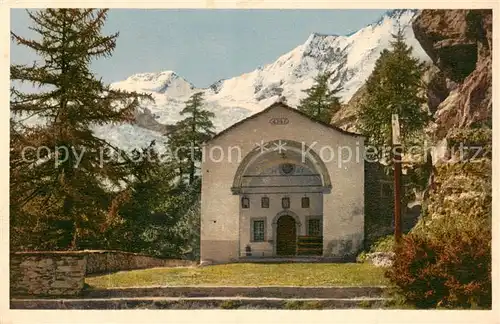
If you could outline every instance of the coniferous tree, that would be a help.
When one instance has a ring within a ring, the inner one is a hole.
[[[176,164],[160,161],[154,142],[147,148],[143,148],[142,151],[136,150],[132,151],[132,159],[140,161],[133,164],[130,173],[134,174],[134,179],[126,193],[130,196],[125,202],[117,206],[120,217],[117,226],[110,227],[98,237],[100,241],[100,248],[119,250],[142,253],[161,257],[176,258],[197,258],[199,254],[199,228],[200,216],[199,212],[200,186],[201,182],[199,178],[190,184],[183,182],[176,184],[174,180],[177,175],[175,171]],[[148,155],[152,159],[139,159]]]
[[[332,73],[321,73],[315,77],[313,86],[303,91],[308,95],[303,99],[301,100],[297,109],[315,119],[329,124],[333,116],[340,108],[340,102],[336,94],[340,89],[338,88],[330,91],[328,84]]]
[[[179,113],[183,116],[186,115],[186,117],[175,125],[173,132],[169,134],[169,144],[172,149],[177,151],[178,161],[181,177],[186,174],[189,176],[189,184],[192,184],[195,178],[195,173],[197,168],[196,164],[200,162],[202,157],[201,145],[215,135],[212,119],[216,116],[212,112],[203,109],[203,93],[197,92],[191,96],[187,102],[185,108]]]
[[[390,49],[382,52],[380,57],[377,61],[373,71],[366,83],[366,96],[359,106],[359,127],[361,131],[367,138],[368,142],[379,147],[391,145],[391,122],[392,114],[398,113],[400,123],[402,140],[406,143],[426,126],[429,120],[428,113],[422,109],[425,100],[421,78],[424,70],[423,64],[416,58],[412,57],[412,48],[405,43],[402,28],[393,37]]]
[[[121,224],[116,227],[108,229],[102,236],[106,248],[122,250],[133,252],[146,252],[147,244],[141,238],[146,228],[158,222],[167,222],[172,225],[171,219],[166,215],[164,205],[175,188],[173,183],[174,175],[173,165],[160,162],[153,142],[148,148],[143,148],[142,151],[136,150],[132,151],[132,158],[140,162],[131,165],[133,169],[130,173],[135,175],[134,180],[130,185],[130,190],[128,191],[130,198],[122,204],[115,207],[119,210]],[[140,159],[146,156],[151,157],[147,159]]]
[[[123,197],[112,192],[110,188],[128,180],[130,168],[128,156],[104,140],[93,135],[92,126],[132,121],[133,113],[139,104],[139,99],[151,99],[151,97],[112,89],[93,74],[90,67],[92,61],[101,57],[109,57],[116,46],[117,33],[104,36],[101,31],[107,17],[107,9],[47,9],[28,13],[33,24],[30,28],[38,34],[38,39],[28,39],[11,32],[13,42],[34,51],[40,59],[32,65],[11,64],[11,80],[36,86],[39,91],[34,93],[26,93],[12,86],[10,104],[12,115],[11,121],[10,204],[14,241],[27,248],[79,248],[79,238],[91,232],[101,230],[114,216],[112,205]],[[35,126],[24,125],[19,118],[37,116],[40,122]]]

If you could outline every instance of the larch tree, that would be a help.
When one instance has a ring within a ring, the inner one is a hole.
[[[107,17],[107,9],[46,9],[28,13],[32,23],[31,29],[37,34],[37,39],[27,39],[11,31],[12,42],[35,52],[40,59],[31,65],[12,64],[10,77],[14,84],[28,83],[39,89],[34,92],[24,92],[12,85],[10,98],[11,120],[10,189],[11,223],[14,245],[35,249],[80,248],[79,238],[87,233],[102,230],[115,216],[113,206],[123,199],[123,195],[117,195],[111,188],[128,181],[130,173],[130,160],[127,154],[104,140],[95,136],[92,127],[126,122],[132,119],[141,99],[151,100],[151,97],[141,94],[112,89],[93,74],[90,65],[93,60],[111,55],[115,47],[118,34],[102,35],[102,29]],[[39,119],[35,126],[24,123],[20,119],[34,116]]]
[[[332,72],[325,72],[317,75],[314,79],[314,84],[309,88],[303,91],[308,95],[301,100],[297,109],[314,119],[330,124],[333,115],[340,109],[341,105],[339,99],[336,95],[340,89],[336,88],[330,91],[329,85],[329,81],[332,75]]]
[[[202,92],[197,92],[191,96],[187,102],[185,108],[179,113],[186,118],[176,123],[173,131],[168,136],[171,149],[176,151],[181,178],[187,173],[190,185],[195,179],[197,167],[197,163],[201,163],[202,155],[201,145],[215,135],[212,119],[216,116],[213,113],[203,108],[204,101]]]

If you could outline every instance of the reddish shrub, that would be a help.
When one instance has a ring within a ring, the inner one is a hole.
[[[404,237],[401,243],[396,250],[396,256],[392,267],[387,271],[386,276],[398,287],[400,292],[408,302],[419,308],[433,308],[437,307],[456,308],[469,308],[473,307],[486,308],[491,308],[492,289],[491,284],[491,232],[486,228],[480,233],[473,231],[452,231],[441,236],[431,237],[422,235],[410,234]]]

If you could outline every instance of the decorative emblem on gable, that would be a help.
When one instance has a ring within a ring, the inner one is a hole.
[[[295,165],[290,163],[284,163],[280,165],[280,170],[283,175],[290,175],[295,169]]]
[[[269,123],[272,125],[285,125],[289,123],[289,119],[285,117],[274,117],[276,118],[271,118],[269,119]]]

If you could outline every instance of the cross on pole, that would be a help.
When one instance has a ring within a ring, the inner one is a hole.
[[[392,114],[392,143],[393,151],[394,173],[394,223],[395,229],[394,228],[395,241],[397,245],[401,240],[401,149],[402,147],[400,137],[400,127],[399,123],[398,114]]]

